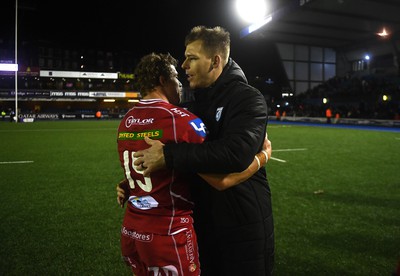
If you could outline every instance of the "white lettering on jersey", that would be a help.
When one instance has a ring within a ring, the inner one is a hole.
[[[151,178],[149,177],[143,177],[144,179],[144,183],[140,180],[138,179],[134,180],[131,175],[131,171],[130,168],[132,167],[138,174],[142,174],[143,176],[143,172],[141,171],[136,170],[136,169],[133,163],[136,159],[138,159],[133,156],[135,152],[131,151],[132,162],[130,165],[129,160],[129,152],[130,151],[126,150],[123,152],[124,166],[125,176],[129,182],[130,188],[133,189],[135,188],[135,183],[143,190],[146,192],[150,192],[152,189],[152,185]]]
[[[154,118],[144,118],[146,119],[134,118],[133,116],[129,116],[126,120],[125,122],[125,126],[128,128],[133,125],[148,125],[153,123],[154,122]]]
[[[190,115],[177,108],[171,108],[173,109],[169,109],[176,114],[180,115],[181,117],[185,117]]]

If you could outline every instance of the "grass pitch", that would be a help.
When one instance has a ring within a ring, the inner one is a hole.
[[[269,124],[268,131],[273,147],[273,159],[266,165],[272,192],[275,224],[276,246],[276,258],[275,275],[391,275],[400,257],[400,133],[379,131],[276,124]],[[116,132],[119,121],[62,121],[19,124],[0,122],[0,220],[0,275],[131,275],[120,258],[119,232],[124,211],[118,207],[115,197],[115,185],[123,177],[116,148]]]

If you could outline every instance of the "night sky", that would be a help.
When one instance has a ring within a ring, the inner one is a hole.
[[[19,44],[26,39],[40,39],[58,43],[67,47],[80,47],[116,51],[123,50],[132,51],[137,58],[152,51],[163,52],[169,52],[180,61],[183,61],[184,49],[184,37],[194,25],[205,25],[211,27],[219,25],[227,29],[231,34],[231,57],[241,65],[247,75],[260,75],[269,77],[274,74],[274,66],[275,60],[268,42],[247,38],[241,39],[239,36],[240,30],[247,25],[240,20],[234,6],[234,0],[132,0],[97,1],[73,0],[66,1],[32,0],[19,0],[18,25]],[[14,39],[14,30],[15,0],[6,0],[1,3],[1,19],[0,39]]]

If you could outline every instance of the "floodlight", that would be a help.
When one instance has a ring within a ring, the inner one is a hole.
[[[265,17],[267,9],[266,2],[265,0],[237,0],[236,3],[236,7],[237,11],[242,19],[249,23],[259,22],[261,20]]]

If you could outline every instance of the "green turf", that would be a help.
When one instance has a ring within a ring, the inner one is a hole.
[[[272,191],[275,221],[276,251],[275,275],[391,275],[400,256],[400,133],[347,129],[297,126],[269,125],[269,135],[274,149],[273,156],[280,160],[271,160],[266,167]],[[21,124],[0,122],[0,162],[21,161],[34,161],[20,164],[0,163],[0,275],[131,275],[120,258],[119,233],[123,212],[117,205],[115,197],[115,185],[122,176],[116,149],[116,129],[119,121],[66,121],[62,122],[40,122]]]

